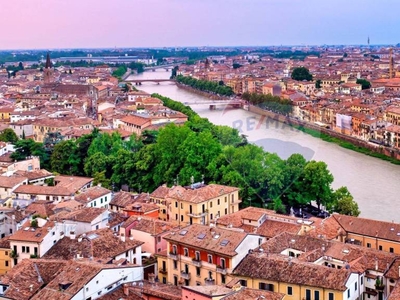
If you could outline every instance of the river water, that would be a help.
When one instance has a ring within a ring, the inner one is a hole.
[[[209,110],[209,106],[198,102],[210,100],[197,94],[178,88],[175,84],[165,82],[158,85],[147,81],[137,88],[150,93],[158,93],[174,100],[186,103],[192,107],[200,116],[208,118],[212,123],[219,125],[226,125],[237,128],[246,135],[249,141],[263,147],[267,151],[277,153],[281,158],[285,159],[294,153],[301,153],[306,159],[326,162],[335,179],[333,185],[334,190],[342,186],[347,186],[360,208],[362,217],[388,221],[400,222],[399,212],[400,196],[400,166],[394,165],[384,161],[342,148],[336,145],[311,136],[294,129],[282,123],[271,121],[250,112],[240,109],[226,109],[221,107],[213,111]],[[130,79],[168,79],[171,73],[159,68],[156,72],[147,72],[137,75],[132,75]]]

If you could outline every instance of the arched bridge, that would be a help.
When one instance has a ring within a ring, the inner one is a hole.
[[[153,82],[159,84],[161,82],[175,82],[175,80],[173,79],[131,79],[127,80],[124,80],[124,82],[131,82],[137,84],[135,85],[140,85],[145,82]]]
[[[230,100],[216,100],[204,101],[186,102],[182,103],[189,106],[196,105],[209,105],[210,110],[215,110],[218,106],[222,106],[236,108],[242,108],[246,105],[246,101],[245,101],[238,99],[234,99]]]

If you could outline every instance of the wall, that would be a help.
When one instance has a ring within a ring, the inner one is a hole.
[[[10,251],[10,249],[2,248],[0,250],[0,275],[2,275],[6,273],[7,271],[11,269],[12,261],[13,260],[9,257]],[[8,266],[5,265],[8,264]]]
[[[91,298],[92,300],[96,299],[113,290],[124,283],[136,281],[143,280],[143,267],[123,267],[125,268],[104,269],[100,272],[91,280],[76,294],[70,299],[75,300],[79,300]],[[126,277],[125,280],[122,278]]]

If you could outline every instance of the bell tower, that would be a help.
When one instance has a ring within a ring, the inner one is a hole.
[[[45,67],[43,71],[44,83],[47,84],[51,83],[52,81],[52,77],[53,73],[52,66],[50,58],[50,56],[49,51],[47,54]]]

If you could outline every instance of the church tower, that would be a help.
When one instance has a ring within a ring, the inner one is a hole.
[[[44,83],[46,84],[50,84],[52,81],[52,77],[53,73],[52,66],[50,58],[50,56],[49,51],[47,54],[45,67],[43,71]]]

